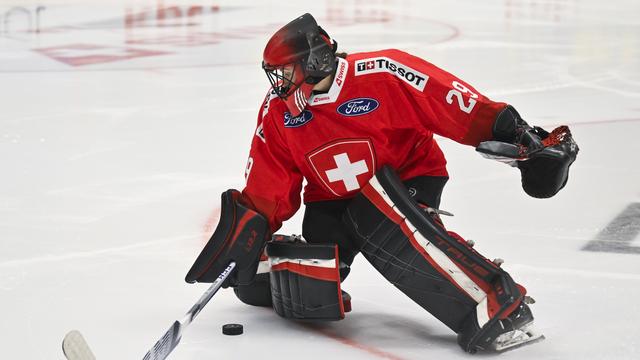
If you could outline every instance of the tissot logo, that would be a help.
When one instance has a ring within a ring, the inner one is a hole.
[[[355,98],[357,99],[352,99],[342,104],[337,108],[337,112],[345,116],[357,116],[367,114],[372,112],[379,107],[379,103],[377,100],[370,98]]]
[[[367,60],[369,61],[365,61],[357,63],[357,70],[360,72],[367,70],[370,70],[375,68],[375,62],[372,60]]]
[[[374,73],[387,72],[393,74],[413,87],[418,90],[423,91],[428,80],[429,76],[420,72],[392,59],[385,57],[379,57],[377,58],[364,59],[356,62],[356,67],[355,76],[365,75]]]
[[[292,117],[289,112],[284,112],[284,126],[290,128],[299,127],[304,125],[313,119],[313,114],[308,110],[303,110],[303,112],[296,117]]]

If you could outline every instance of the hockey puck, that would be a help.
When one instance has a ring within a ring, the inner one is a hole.
[[[222,326],[222,333],[226,335],[238,335],[243,334],[243,325],[239,324],[226,324]]]

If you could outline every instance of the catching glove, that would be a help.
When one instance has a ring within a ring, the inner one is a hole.
[[[507,163],[520,169],[523,189],[528,195],[538,198],[548,198],[553,196],[565,186],[568,180],[569,168],[576,158],[579,148],[567,126],[559,126],[550,133],[539,127],[531,127],[522,119],[514,108],[509,105],[497,117],[493,130],[494,140],[480,143],[476,150],[486,157]]]

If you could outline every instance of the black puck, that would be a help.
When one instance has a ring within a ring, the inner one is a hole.
[[[222,326],[222,333],[226,335],[238,335],[243,334],[243,325],[239,324],[226,324]]]

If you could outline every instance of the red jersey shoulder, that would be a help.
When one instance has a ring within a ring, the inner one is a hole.
[[[266,143],[265,128],[271,128],[273,125],[273,115],[278,112],[279,106],[281,105],[277,103],[281,101],[273,89],[270,87],[262,103],[261,109],[260,109],[257,123],[255,133],[254,135],[258,138],[264,143]],[[272,131],[267,130],[268,133]]]
[[[299,115],[295,117],[291,116],[286,104],[283,100],[276,95],[274,91],[270,88],[263,102],[258,119],[258,122],[255,134],[262,142],[266,143],[269,137],[277,136],[283,142],[285,138],[284,133],[285,128],[292,127],[298,127],[303,125],[310,121],[313,117],[312,111],[306,109]]]
[[[260,116],[261,118],[265,118],[271,109],[279,107],[278,106],[278,102],[282,102],[282,101],[275,92],[271,86],[268,91],[262,104],[262,108]]]
[[[396,49],[388,49],[378,51],[352,54],[347,57],[350,64],[354,70],[354,77],[363,79],[367,78],[381,80],[397,80],[402,82],[423,93],[429,78],[427,71],[427,62],[412,55]]]

